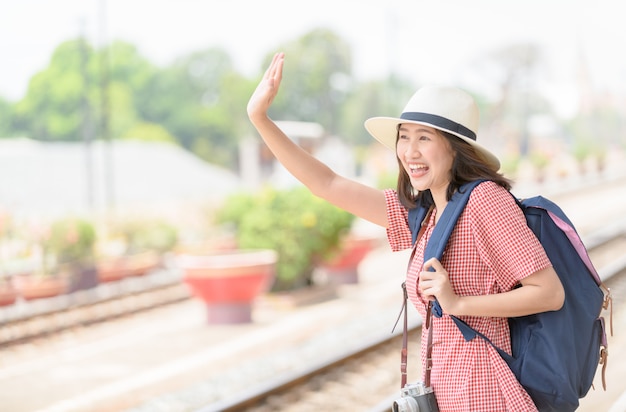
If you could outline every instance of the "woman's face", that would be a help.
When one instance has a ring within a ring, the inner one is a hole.
[[[400,125],[396,150],[397,155],[409,177],[413,187],[419,191],[430,189],[434,196],[435,192],[445,193],[450,181],[450,173],[454,156],[453,152],[446,138],[434,128],[417,124],[405,123]]]

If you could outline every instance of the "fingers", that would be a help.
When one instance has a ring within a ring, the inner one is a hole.
[[[274,55],[272,61],[269,66],[265,73],[264,78],[266,80],[272,81],[274,83],[279,83],[282,78],[282,72],[284,61],[284,52],[279,52]]]
[[[447,281],[447,273],[439,261],[435,258],[432,258],[425,262],[423,270],[420,275],[419,286],[421,292],[424,298],[432,300],[439,294]]]
[[[282,77],[282,72],[284,60],[284,53],[281,52],[274,55],[270,64],[266,70],[261,80],[248,102],[247,108],[247,112],[250,119],[257,118],[261,119],[265,117],[268,109],[272,103],[278,91]]]
[[[425,262],[424,266],[424,270],[431,271],[435,271],[435,272],[444,270],[443,266],[437,258],[432,258]]]
[[[281,83],[284,63],[284,53],[281,52],[277,54],[276,58],[277,60],[275,78],[275,82],[277,85]]]

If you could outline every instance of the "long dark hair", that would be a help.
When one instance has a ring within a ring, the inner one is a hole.
[[[447,200],[449,201],[454,193],[464,184],[479,179],[485,179],[493,181],[510,191],[512,182],[502,174],[492,169],[471,145],[458,137],[450,133],[436,129],[436,132],[443,136],[449,143],[454,154],[454,157],[450,173],[450,183],[447,189]],[[419,205],[428,207],[434,203],[430,190],[420,192],[416,192],[412,186],[408,175],[404,168],[400,159],[396,155],[399,167],[399,172],[397,184],[397,190],[400,202],[409,210]]]

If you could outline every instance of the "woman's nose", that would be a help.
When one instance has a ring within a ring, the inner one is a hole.
[[[416,139],[409,139],[407,142],[405,150],[405,155],[412,157],[416,157],[420,155],[418,140]]]

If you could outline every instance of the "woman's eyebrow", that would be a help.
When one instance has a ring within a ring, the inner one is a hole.
[[[416,130],[418,132],[433,134],[435,133],[432,130],[424,128],[421,128]],[[398,130],[407,132],[408,130],[409,129],[404,126],[400,126]]]

